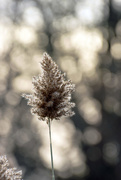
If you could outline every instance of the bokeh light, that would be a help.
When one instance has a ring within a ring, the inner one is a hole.
[[[103,152],[105,161],[111,164],[113,164],[118,163],[119,159],[118,157],[119,155],[119,149],[120,151],[118,143],[114,142],[109,142],[111,143],[106,143],[103,148]]]
[[[75,1],[71,0],[62,1],[42,0],[32,0],[28,1],[16,0],[1,0],[0,5],[0,100],[0,154],[6,154],[12,165],[23,170],[23,180],[40,180],[51,180],[51,168],[49,148],[48,125],[44,122],[38,121],[36,117],[32,116],[26,101],[20,96],[24,93],[30,93],[32,89],[32,77],[41,73],[40,64],[43,52],[47,51],[58,65],[62,72],[65,72],[67,77],[75,83],[76,89],[72,100],[76,103],[75,114],[72,118],[64,118],[59,121],[52,121],[52,132],[55,172],[57,180],[83,180],[97,180],[104,179],[117,180],[121,179],[121,155],[120,151],[121,147],[121,143],[120,139],[121,135],[121,10],[121,0],[96,0],[92,1],[88,0]]]

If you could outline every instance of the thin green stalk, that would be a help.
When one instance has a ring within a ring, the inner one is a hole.
[[[52,120],[48,119],[49,132],[50,142],[50,149],[51,159],[52,173],[52,180],[55,180],[54,169],[53,160],[53,156],[52,145],[51,132],[51,121]]]

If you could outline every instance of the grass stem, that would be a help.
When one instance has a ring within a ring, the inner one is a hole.
[[[55,180],[54,170],[53,157],[52,144],[51,131],[51,121],[52,120],[48,119],[49,132],[50,142],[50,148],[51,160],[52,174],[52,180]]]

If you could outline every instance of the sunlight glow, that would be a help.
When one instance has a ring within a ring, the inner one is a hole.
[[[83,1],[78,1],[77,5],[76,6],[76,12],[77,16],[80,20],[83,25],[89,25],[96,24],[100,23],[103,19],[103,18],[107,18],[108,14],[108,10],[109,12],[107,5],[106,7],[106,2],[105,4],[104,0],[97,0],[92,3],[92,1],[90,0],[81,0]]]
[[[68,175],[73,174],[77,175],[80,174],[85,174],[87,169],[85,163],[85,157],[83,153],[80,149],[78,145],[78,143],[80,140],[81,135],[79,132],[77,140],[75,141],[76,130],[73,124],[70,120],[66,118],[66,121],[65,119],[61,119],[61,121],[53,121],[52,124],[52,133],[53,149],[54,159],[55,169],[57,169],[62,176],[63,173],[63,176],[68,177]],[[35,120],[35,118],[33,118],[33,123],[35,124],[36,122],[36,126],[37,128],[36,133],[39,133],[41,138],[42,143],[39,149],[39,152],[40,156],[47,167],[51,167],[50,160],[50,155],[48,146],[49,142],[49,136],[48,127],[46,123]],[[75,146],[72,146],[73,142],[74,140],[75,142]],[[41,128],[39,128],[38,124],[41,124]],[[58,131],[59,129],[59,133]]]
[[[88,124],[93,124],[91,125],[96,124],[97,124],[101,122],[101,106],[99,102],[97,100],[89,98],[83,98],[78,107],[80,112],[80,113],[84,119]]]
[[[23,44],[27,45],[33,43],[35,43],[37,40],[36,33],[35,35],[34,29],[33,29],[29,27],[24,26],[16,28],[15,34],[16,40]]]
[[[42,15],[40,10],[36,7],[27,7],[24,12],[23,17],[24,20],[26,24],[30,25],[35,28],[38,29],[42,28],[44,24]]]
[[[112,44],[111,49],[111,55],[117,60],[121,60],[121,42],[117,42],[117,43]]]
[[[5,24],[5,25],[1,23],[0,24],[0,54],[7,52],[9,49],[11,44],[12,38],[11,33],[12,35],[12,28],[8,26]]]
[[[100,77],[99,78],[99,74],[96,70],[99,64],[100,59],[99,58],[97,54],[97,53],[101,51],[101,50],[105,51],[106,47],[106,45],[104,50],[103,49],[104,39],[101,32],[98,30],[93,28],[90,30],[86,29],[88,28],[80,27],[71,32],[63,34],[61,36],[61,33],[57,39],[56,36],[53,38],[53,42],[56,49],[58,50],[60,49],[66,53],[72,51],[78,54],[78,58],[77,62],[72,56],[67,56],[60,58],[60,63],[63,70],[67,71],[67,73],[72,80],[76,83],[80,82],[82,79],[82,75],[86,77],[91,81],[98,82]]]
[[[67,72],[67,74],[71,80],[75,83],[76,83],[80,82],[82,77],[82,73],[79,71],[77,63],[73,57],[71,56],[65,56],[59,59],[60,65],[63,71],[66,72]]]
[[[32,88],[31,79],[29,76],[23,75],[22,75],[15,77],[12,81],[12,86],[14,90],[20,93],[25,92],[31,91]]]

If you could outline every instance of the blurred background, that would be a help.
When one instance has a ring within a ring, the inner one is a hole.
[[[31,115],[29,106],[27,106],[27,101],[20,96],[24,93],[30,93],[32,88],[32,76],[41,74],[39,62],[42,57],[44,51],[48,52],[59,66],[62,71],[67,73],[67,77],[73,81],[76,85],[76,90],[73,96],[73,100],[76,104],[75,111],[76,115],[71,118],[62,118],[61,121],[53,121],[52,126],[53,149],[54,153],[54,161],[56,180],[121,180],[121,1],[119,0],[39,0],[0,0],[0,155],[6,154],[11,166],[15,166],[23,171],[23,180],[51,180],[51,171],[49,145],[48,125],[44,122],[38,121],[36,117]]]

